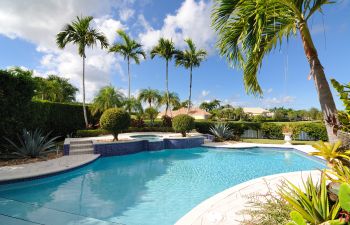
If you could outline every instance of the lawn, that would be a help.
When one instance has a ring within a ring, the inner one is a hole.
[[[269,144],[284,144],[285,142],[284,140],[266,139],[241,139],[242,142],[252,143]],[[294,145],[311,145],[317,142],[318,141],[299,141],[293,140],[292,143]]]

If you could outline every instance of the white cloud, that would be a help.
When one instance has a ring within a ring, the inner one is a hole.
[[[283,96],[281,97],[276,97],[264,99],[262,101],[263,105],[268,106],[266,107],[271,107],[276,106],[289,104],[295,102],[295,97],[291,96]]]
[[[167,15],[163,22],[163,25],[161,29],[154,29],[145,21],[143,16],[139,18],[139,23],[144,26],[145,32],[139,34],[139,37],[142,43],[147,50],[151,49],[157,42],[160,37],[171,38],[177,46],[181,48],[185,46],[184,39],[187,38],[192,38],[199,48],[206,48],[209,52],[213,52],[213,45],[215,38],[214,32],[210,26],[211,22],[210,16],[211,12],[211,2],[207,2],[203,0],[197,2],[194,0],[185,0],[177,11],[175,15]]]
[[[54,0],[38,1],[22,1],[2,0],[0,3],[0,34],[13,39],[18,38],[23,39],[36,45],[36,50],[43,54],[38,68],[33,68],[36,76],[44,76],[49,73],[55,73],[67,78],[77,87],[81,89],[82,71],[82,59],[77,53],[77,47],[70,44],[63,50],[58,49],[55,42],[55,35],[62,29],[65,24],[70,22],[75,19],[77,15],[92,15],[95,17],[93,25],[106,35],[111,44],[116,38],[116,29],[127,29],[121,22],[116,20],[109,16],[122,0],[99,0],[98,3],[94,0],[74,0],[58,1]],[[92,100],[93,96],[99,88],[108,84],[114,71],[124,76],[120,64],[120,59],[112,54],[109,54],[98,46],[93,49],[87,49],[86,72],[86,87],[87,101]],[[127,4],[131,0],[125,0],[122,4]],[[81,93],[76,97],[81,100]]]
[[[210,91],[206,90],[202,90],[201,95],[203,97],[207,97],[210,93]]]
[[[120,19],[125,22],[134,15],[135,11],[135,10],[129,8],[125,8],[121,10],[120,9],[119,15]]]

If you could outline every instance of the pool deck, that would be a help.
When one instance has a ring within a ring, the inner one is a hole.
[[[80,167],[90,163],[97,159],[100,156],[97,154],[85,154],[81,155],[69,155],[54,159],[32,163],[17,165],[0,167],[0,183],[10,183],[14,181],[31,179],[44,177]]]

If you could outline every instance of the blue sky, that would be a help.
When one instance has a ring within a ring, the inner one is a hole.
[[[259,76],[260,83],[265,92],[263,98],[256,98],[245,93],[242,80],[242,72],[229,67],[225,59],[219,56],[215,47],[216,36],[210,27],[210,13],[212,2],[207,0],[142,0],[74,0],[58,1],[52,0],[44,1],[17,1],[5,0],[0,3],[0,57],[0,69],[16,65],[34,70],[37,76],[45,76],[54,73],[70,79],[73,84],[80,88],[81,84],[81,60],[77,55],[75,46],[70,46],[62,51],[55,46],[55,34],[60,31],[64,24],[70,22],[76,15],[93,15],[96,19],[94,25],[107,35],[110,42],[119,41],[114,30],[122,28],[144,45],[146,50],[150,49],[160,36],[171,37],[180,49],[184,47],[183,38],[192,37],[199,47],[207,49],[210,54],[207,60],[198,68],[194,70],[193,85],[193,97],[196,104],[216,98],[236,106],[259,106],[267,108],[278,106],[291,107],[297,109],[315,107],[319,107],[313,80],[308,80],[309,69],[299,36],[291,39],[268,56],[264,61]],[[335,78],[341,82],[349,82],[350,45],[348,41],[350,36],[350,1],[343,0],[324,8],[324,14],[318,14],[309,23],[314,41],[328,78]],[[123,59],[96,48],[88,51],[87,73],[88,99],[92,99],[95,93],[103,86],[111,84],[127,92],[126,65]],[[164,90],[165,84],[165,64],[163,60],[157,59],[144,61],[139,65],[132,65],[132,91],[135,95],[140,89],[149,87]],[[169,69],[170,75],[169,89],[179,94],[183,101],[188,97],[189,87],[189,72],[182,68],[176,68],[172,62]],[[338,108],[343,108],[335,93],[333,92]]]

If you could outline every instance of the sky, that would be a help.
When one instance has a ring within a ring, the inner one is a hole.
[[[77,52],[76,46],[68,45],[64,50],[58,49],[55,40],[55,35],[62,30],[63,26],[79,16],[94,16],[93,26],[103,32],[111,44],[120,41],[115,30],[122,29],[139,42],[148,53],[161,37],[171,38],[179,49],[185,48],[184,38],[192,38],[198,47],[206,49],[209,54],[207,60],[193,71],[193,101],[195,105],[218,98],[224,104],[230,104],[234,106],[271,108],[284,106],[296,109],[320,108],[313,80],[308,80],[309,66],[304,54],[301,41],[299,36],[293,37],[279,46],[264,59],[259,75],[259,81],[264,91],[263,98],[246,94],[243,84],[242,73],[239,69],[230,67],[225,58],[219,56],[216,46],[217,37],[211,26],[210,15],[213,3],[211,0],[61,0],[0,0],[0,69],[18,66],[33,70],[35,75],[45,77],[49,74],[55,74],[69,79],[70,82],[80,89],[82,85],[82,61]],[[338,0],[335,4],[327,5],[322,13],[317,13],[309,22],[312,36],[328,79],[334,78],[343,83],[350,82],[350,42],[350,0]],[[87,100],[91,101],[100,88],[111,84],[126,94],[128,85],[127,78],[127,66],[122,57],[108,53],[98,47],[87,50],[86,77],[86,90]],[[142,88],[150,88],[165,90],[165,61],[158,58],[152,60],[148,58],[139,65],[131,64],[132,84],[132,94],[137,95]],[[179,94],[181,100],[187,100],[189,93],[189,71],[175,65],[173,60],[169,67],[169,89]],[[338,109],[343,109],[342,103],[338,100],[337,93],[331,87]],[[81,91],[76,97],[81,100]]]

